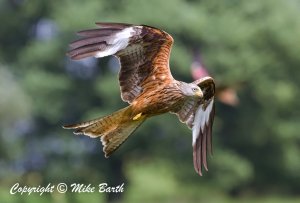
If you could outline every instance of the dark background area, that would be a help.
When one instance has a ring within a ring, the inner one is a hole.
[[[164,0],[143,1],[133,0],[109,1],[91,0],[87,1],[71,0],[56,1],[20,0],[1,0],[0,5],[0,197],[2,203],[30,202],[137,202],[300,202],[300,91],[300,2],[296,0],[239,1],[235,0]],[[76,39],[75,31],[96,27],[93,22],[121,22],[150,25],[163,29],[172,35],[175,41],[172,51],[170,63],[172,73],[176,79],[191,82],[204,67],[214,77],[221,92],[217,99],[215,120],[213,132],[214,156],[209,158],[209,170],[202,178],[195,173],[192,162],[191,131],[172,114],[168,114],[152,118],[143,124],[111,158],[105,160],[100,140],[81,136],[74,136],[71,132],[62,129],[61,125],[103,116],[128,105],[121,101],[117,77],[119,65],[116,59],[109,57],[99,60],[92,58],[79,61],[71,61],[65,55],[69,42]],[[125,183],[125,193],[113,194],[94,193],[90,194],[61,193],[22,195],[10,195],[9,190],[16,182],[31,186],[64,183],[98,184],[105,182],[112,186]]]

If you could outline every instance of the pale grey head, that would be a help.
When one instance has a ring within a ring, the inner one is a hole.
[[[203,97],[203,93],[200,87],[197,85],[193,83],[189,83],[181,82],[179,88],[180,86],[180,90],[182,91],[185,96],[192,97],[201,97],[199,98]]]

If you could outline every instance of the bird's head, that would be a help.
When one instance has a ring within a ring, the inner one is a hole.
[[[187,84],[188,83],[184,83],[181,85],[181,89],[184,95],[190,97],[196,97],[201,98],[203,97],[203,93],[200,87],[195,84],[191,83]]]

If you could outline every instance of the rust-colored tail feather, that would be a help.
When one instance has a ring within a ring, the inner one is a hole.
[[[74,134],[83,134],[93,138],[100,137],[103,145],[103,150],[106,157],[110,156],[138,127],[145,121],[145,117],[139,120],[132,120],[131,115],[132,111],[130,106],[117,111],[110,115],[100,118],[77,124],[63,126],[63,128],[68,129],[75,129]]]
[[[105,157],[109,157],[116,149],[120,147],[133,132],[145,121],[145,118],[138,120],[135,121],[131,120],[122,124],[118,125],[118,127],[114,129],[104,136],[101,137],[101,141],[103,145],[103,150],[105,154]]]

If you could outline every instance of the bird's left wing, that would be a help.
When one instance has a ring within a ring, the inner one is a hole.
[[[214,117],[214,101],[215,87],[214,80],[210,77],[205,77],[200,79],[192,82],[198,85],[201,89],[203,93],[203,99],[199,100],[195,100],[191,99],[186,101],[179,111],[175,112],[178,116],[181,122],[185,123],[192,129],[193,137],[193,143],[192,141],[193,149],[193,157],[194,167],[196,171],[199,175],[202,175],[202,166],[204,166],[205,170],[208,170],[207,163],[207,153],[212,153],[212,128]]]

